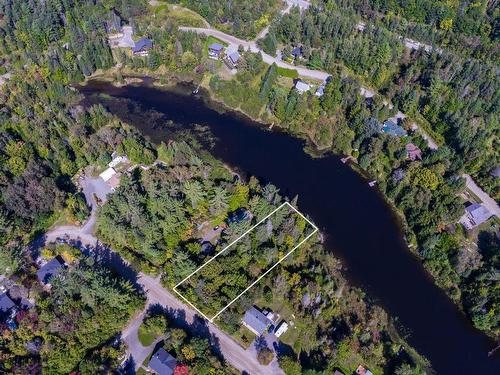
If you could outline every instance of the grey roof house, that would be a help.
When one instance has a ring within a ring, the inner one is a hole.
[[[50,279],[58,274],[64,267],[64,263],[59,257],[55,257],[40,268],[37,272],[37,277],[40,282],[45,285],[50,285]]]
[[[480,225],[488,220],[493,215],[485,206],[475,203],[465,208],[465,214],[460,218],[459,222],[468,230],[472,229]]]
[[[224,48],[224,46],[219,43],[213,43],[208,46],[208,51],[209,57],[217,59]]]
[[[242,321],[243,325],[251,331],[258,336],[262,335],[264,332],[272,323],[264,314],[255,307],[251,307],[250,309],[246,311]]]
[[[4,293],[0,295],[0,315],[7,314],[14,306],[15,308],[15,304],[7,294],[8,293]]]
[[[389,120],[385,121],[382,127],[382,132],[388,134],[392,136],[402,137],[407,135],[407,133],[402,127],[397,124],[397,120],[391,119],[387,119]]]
[[[228,57],[234,66],[238,62],[241,56],[240,55],[238,51],[234,51],[229,54]]]
[[[172,375],[177,365],[176,359],[162,348],[158,349],[152,356],[148,364],[149,369],[154,373],[161,375]]]
[[[153,48],[153,41],[149,39],[145,38],[143,38],[136,42],[134,47],[132,47],[132,51],[134,55],[146,55],[151,48]]]

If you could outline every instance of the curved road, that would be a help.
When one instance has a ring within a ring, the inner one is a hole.
[[[273,63],[280,67],[297,70],[298,74],[302,77],[324,81],[331,75],[326,72],[304,68],[287,63],[281,60],[280,56],[274,57],[266,53],[257,45],[256,40],[246,41],[212,28],[178,27],[182,31],[188,31],[215,37],[229,44],[231,48],[236,49],[241,45],[246,50],[256,53],[261,53],[264,62],[270,65]],[[473,181],[472,177],[468,175],[464,175],[466,182],[466,187],[479,197],[485,207],[496,216],[500,218],[500,208],[496,202]],[[422,138],[427,142],[428,146],[431,150],[437,150],[439,146],[435,140],[414,122],[411,127],[421,134]],[[373,90],[365,87],[360,87],[360,94],[368,99],[372,97],[377,93]],[[259,33],[258,38],[264,37],[270,29],[267,26],[263,31]],[[291,1],[287,1],[288,6],[282,13],[286,13],[292,8]],[[395,117],[402,118],[407,117],[404,113],[398,112]],[[385,100],[384,103],[392,109],[392,104]]]
[[[138,273],[138,281],[142,286],[147,296],[147,305],[145,310],[132,319],[122,332],[122,337],[128,348],[128,353],[133,357],[137,370],[154,348],[154,344],[144,348],[138,340],[137,332],[148,306],[152,304],[158,304],[183,314],[187,323],[192,324],[196,316],[200,317],[195,311],[183,303],[161,285],[159,280],[143,273]],[[214,324],[207,321],[207,326],[211,335],[218,341],[219,349],[225,360],[238,370],[254,375],[285,375],[275,359],[269,366],[264,366],[259,363],[252,348],[245,350],[228,335]],[[45,243],[55,242],[60,239],[78,241],[87,246],[95,246],[99,243],[97,238],[93,235],[93,231],[96,219],[96,205],[92,204],[93,209],[88,221],[82,226],[62,226],[53,228],[45,234]]]

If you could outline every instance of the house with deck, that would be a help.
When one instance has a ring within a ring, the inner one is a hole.
[[[246,311],[241,323],[253,333],[258,336],[261,336],[268,328],[273,322],[261,311],[256,308],[257,307],[252,306],[251,308]]]
[[[213,43],[208,46],[208,53],[209,57],[216,60],[219,59],[219,58],[225,47],[222,44],[218,43]]]
[[[149,372],[160,375],[170,375],[174,374],[175,369],[177,365],[177,360],[169,353],[162,348],[160,348],[153,354],[148,364],[148,368]]]
[[[487,221],[493,214],[483,205],[478,203],[474,203],[465,208],[465,214],[459,219],[459,223],[463,225],[467,230],[473,229]]]
[[[133,48],[132,46],[132,51],[133,55],[142,56],[147,56],[149,52],[153,47],[153,42],[151,39],[145,38],[141,38],[139,41],[135,42],[135,46]]]

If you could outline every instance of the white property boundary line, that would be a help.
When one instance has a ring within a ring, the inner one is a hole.
[[[320,229],[315,225],[300,212],[288,202],[285,202],[257,223],[218,253],[186,277],[173,288],[174,292],[176,293],[207,320],[211,323],[223,312],[231,305],[256,284],[265,276],[270,272],[313,235]],[[177,288],[188,279],[211,262],[254,229],[279,210],[286,205],[289,206],[294,211],[302,217],[306,222],[312,226],[314,230],[298,244],[280,259],[270,268],[235,298],[227,305],[210,319],[180,293]]]

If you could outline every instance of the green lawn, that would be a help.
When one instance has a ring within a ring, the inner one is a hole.
[[[141,344],[146,347],[147,346],[151,345],[158,336],[156,333],[147,331],[145,327],[142,324],[139,328],[138,333],[138,337]]]

